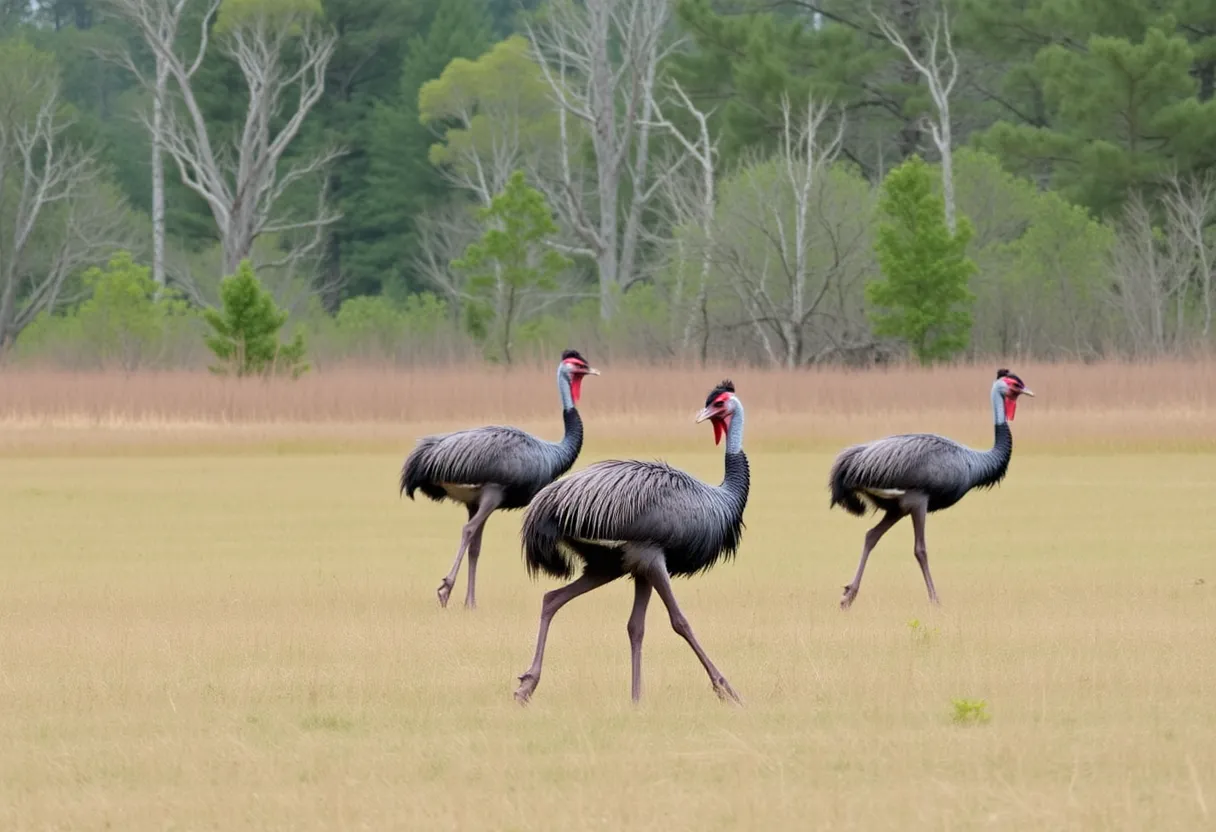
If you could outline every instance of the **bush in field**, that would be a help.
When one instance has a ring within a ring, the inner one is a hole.
[[[24,357],[46,357],[54,354],[88,356],[88,361],[104,367],[116,365],[128,371],[163,362],[167,352],[196,324],[197,318],[177,292],[158,286],[151,277],[149,268],[137,264],[128,252],[120,251],[114,255],[105,267],[92,267],[82,275],[82,284],[91,294],[77,308],[60,315],[43,314],[22,333],[17,345],[17,353]]]
[[[281,372],[297,377],[309,368],[304,362],[305,346],[303,336],[297,333],[292,341],[285,344],[280,341],[280,331],[287,321],[288,313],[278,308],[269,292],[260,284],[249,261],[242,261],[235,274],[224,279],[221,284],[221,308],[204,310],[204,317],[215,333],[206,338],[207,345],[221,363],[211,367],[213,372],[238,376],[271,375]]]
[[[432,293],[425,292],[408,296],[403,303],[397,303],[386,297],[361,296],[351,298],[343,302],[334,320],[336,335],[347,354],[390,361],[399,355],[406,340],[426,340],[436,335],[449,320],[448,304]]]

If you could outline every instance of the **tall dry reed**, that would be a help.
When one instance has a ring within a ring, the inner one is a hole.
[[[389,369],[345,368],[313,373],[297,381],[229,380],[202,372],[78,373],[13,369],[0,373],[0,452],[36,453],[55,448],[68,453],[117,445],[130,450],[151,445],[204,446],[293,442],[358,447],[407,447],[418,434],[490,423],[510,423],[555,438],[561,430],[553,367],[499,368],[473,364],[446,368]],[[582,406],[589,442],[676,445],[706,441],[707,435],[690,424],[707,391],[723,377],[733,378],[747,407],[749,441],[827,447],[900,432],[933,431],[976,445],[992,441],[987,396],[997,366],[901,367],[865,371],[821,368],[793,372],[742,367],[641,367],[616,364],[584,383]],[[1216,362],[1172,362],[1153,364],[1029,364],[1012,367],[1039,396],[1022,404],[1015,431],[1020,447],[1216,448]]]

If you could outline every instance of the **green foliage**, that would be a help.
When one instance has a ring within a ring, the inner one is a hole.
[[[74,353],[77,362],[87,355],[89,364],[101,367],[118,366],[128,371],[163,362],[167,354],[189,337],[198,318],[176,291],[159,287],[151,278],[149,269],[136,263],[128,252],[119,251],[104,268],[93,267],[82,275],[82,285],[92,293],[79,307],[60,315],[42,314],[20,334],[15,353],[22,358],[44,358],[55,354]]]
[[[1018,170],[1050,173],[1055,188],[1102,215],[1110,215],[1120,207],[1129,189],[1155,184],[1162,175],[1176,168],[1188,170],[1216,163],[1216,103],[1196,100],[1195,51],[1182,35],[1173,35],[1163,28],[1149,28],[1138,43],[1120,36],[1092,35],[1083,51],[1057,44],[1043,48],[1034,57],[1033,74],[1041,88],[1048,124],[1040,126],[998,122],[982,140]]]
[[[454,268],[471,272],[466,289],[470,297],[466,307],[471,332],[482,338],[493,336],[501,358],[510,365],[516,325],[527,312],[528,296],[535,290],[556,290],[558,275],[572,264],[570,259],[543,245],[558,229],[543,194],[527,184],[523,171],[516,171],[509,179],[504,191],[495,196],[491,205],[478,211],[478,219],[488,226],[479,240],[469,245],[463,257],[451,263]]]
[[[202,314],[214,333],[206,338],[206,344],[221,363],[211,368],[213,372],[238,376],[265,375],[286,372],[296,378],[309,368],[304,361],[305,346],[302,334],[297,333],[292,341],[286,344],[280,342],[279,333],[288,320],[288,313],[279,309],[268,291],[263,288],[248,261],[242,261],[236,273],[221,282],[221,310],[208,309]]]
[[[964,725],[978,725],[988,723],[991,718],[986,700],[976,699],[957,698],[952,700],[952,719],[955,724]]]
[[[222,0],[215,22],[215,31],[220,34],[232,33],[237,27],[250,27],[256,31],[296,27],[306,20],[323,17],[322,0]]]
[[[450,124],[443,132],[443,141],[430,147],[429,158],[434,165],[455,167],[465,174],[473,174],[474,160],[492,158],[509,141],[524,151],[552,145],[556,138],[558,122],[549,87],[531,54],[531,44],[524,38],[514,34],[474,61],[458,57],[451,61],[438,78],[423,85],[419,92],[419,112],[422,123],[432,127]]]
[[[5,132],[33,119],[53,87],[58,83],[58,69],[53,55],[39,49],[23,39],[0,41],[0,117],[3,121],[0,130]]]
[[[1004,171],[998,158],[989,154],[963,149],[955,155],[955,180],[958,209],[971,220],[975,232],[968,251],[980,268],[969,285],[976,296],[974,307],[973,347],[981,353],[1011,354],[1032,343],[1042,355],[1079,357],[1094,356],[1095,345],[1108,342],[1113,332],[1110,308],[1105,299],[1109,258],[1115,238],[1112,229],[1094,219],[1085,209],[1070,203],[1054,192],[1038,190],[1032,182]]]
[[[971,305],[973,298],[967,284],[977,265],[965,254],[973,230],[965,217],[959,217],[957,232],[952,235],[945,222],[943,199],[936,193],[934,171],[915,155],[890,173],[884,182],[879,207],[881,218],[874,247],[884,279],[871,282],[866,288],[869,310],[876,335],[897,337],[907,342],[917,360],[926,364],[956,355],[967,347],[972,324]]]
[[[94,267],[84,274],[83,281],[92,291],[92,296],[81,305],[76,313],[82,335],[96,350],[102,361],[116,359],[126,370],[135,370],[147,357],[147,352],[157,347],[178,321],[190,315],[187,304],[171,289],[160,289],[150,276],[150,269],[135,263],[129,253],[123,251],[115,255],[104,269]]]
[[[492,44],[486,0],[442,0],[422,35],[410,39],[395,96],[378,102],[367,120],[367,169],[363,186],[352,194],[345,207],[353,225],[346,264],[353,292],[416,291],[425,288],[410,263],[418,243],[414,219],[444,200],[449,189],[442,174],[428,160],[428,150],[436,137],[434,131],[420,121],[419,90],[428,81],[438,77],[455,57],[473,58],[483,53]]]
[[[432,293],[411,294],[401,306],[384,297],[356,297],[344,301],[335,317],[336,330],[342,342],[369,357],[385,358],[392,357],[404,337],[411,336],[425,339],[434,336],[449,318],[448,304]]]

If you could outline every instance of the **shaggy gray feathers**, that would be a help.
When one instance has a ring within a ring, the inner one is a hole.
[[[522,535],[525,541],[537,539],[541,524],[555,523],[559,537],[588,541],[617,541],[656,546],[672,554],[696,553],[715,557],[724,546],[732,551],[737,542],[727,529],[738,526],[747,492],[737,496],[728,489],[714,487],[664,463],[632,460],[614,460],[598,463],[547,486],[532,502],[525,517]],[[558,547],[570,572],[575,566],[570,553]]]
[[[474,429],[422,438],[404,465],[408,470],[413,462],[417,463],[417,479],[437,483],[445,482],[460,484],[545,482],[551,479],[561,467],[563,456],[561,444],[541,440],[521,430],[507,426],[488,426]]]
[[[933,434],[904,434],[848,448],[842,451],[833,467],[832,479],[840,472],[852,488],[905,489],[919,489],[929,491],[951,491],[970,480],[979,453],[947,438]]]

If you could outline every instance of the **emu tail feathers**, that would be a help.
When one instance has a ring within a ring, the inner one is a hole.
[[[442,500],[445,495],[445,491],[431,483],[425,470],[427,453],[436,441],[431,437],[425,437],[419,441],[415,449],[409,454],[402,468],[399,483],[400,488],[399,495],[403,493],[412,500],[416,490],[422,490],[424,494],[434,500]]]
[[[562,551],[560,544],[560,529],[555,515],[543,505],[534,500],[526,512],[521,530],[522,545],[526,566],[530,576],[534,578],[542,572],[556,578],[569,578],[574,574],[575,566],[568,554]]]
[[[850,463],[859,448],[851,448],[842,451],[832,466],[829,477],[831,496],[830,507],[841,506],[848,512],[857,516],[864,516],[867,511],[867,504],[857,493],[851,483]]]

